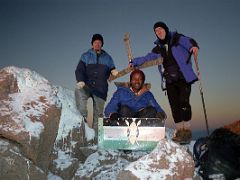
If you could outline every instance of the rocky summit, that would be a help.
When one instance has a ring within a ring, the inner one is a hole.
[[[183,179],[192,178],[199,179],[195,173],[193,157],[189,151],[193,144],[186,146],[181,146],[171,141],[170,138],[172,131],[167,128],[166,138],[160,141],[156,147],[152,152],[147,152],[135,151],[128,153],[116,150],[108,150],[98,149],[97,145],[92,144],[94,137],[94,131],[83,120],[83,118],[76,108],[73,91],[57,86],[52,85],[49,81],[37,73],[28,69],[13,67],[6,67],[0,71],[0,175],[0,179],[23,180],[27,179],[42,180],[47,179],[51,180],[86,179],[159,179]]]

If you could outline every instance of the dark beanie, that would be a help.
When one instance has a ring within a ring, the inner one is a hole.
[[[132,79],[134,74],[138,74],[137,73],[141,75],[143,79],[143,82],[145,82],[145,76],[144,72],[138,69],[136,69],[132,71],[130,75],[130,82]]]
[[[101,34],[94,34],[92,37],[91,45],[92,44],[93,46],[93,42],[96,40],[100,40],[102,43],[102,47],[104,43],[103,38]]]
[[[154,32],[157,27],[162,27],[165,31],[167,35],[169,33],[169,29],[165,23],[163,22],[157,22],[154,24],[153,31],[154,29]]]

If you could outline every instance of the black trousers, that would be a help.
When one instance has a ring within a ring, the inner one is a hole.
[[[178,123],[183,121],[187,121],[191,120],[192,114],[190,102],[191,86],[192,85],[188,83],[184,80],[180,80],[170,84],[166,84],[168,98],[170,105],[172,113],[173,118],[175,123]]]
[[[134,112],[130,107],[126,105],[121,105],[123,106],[120,106],[119,110],[118,114],[119,112],[120,117],[125,117],[142,118],[155,118],[157,112],[155,108],[151,106],[149,106],[137,112]]]

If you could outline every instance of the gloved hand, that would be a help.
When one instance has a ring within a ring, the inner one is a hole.
[[[85,86],[85,82],[81,81],[76,84],[77,89],[81,89]]]
[[[161,120],[165,120],[167,117],[166,113],[163,111],[161,112],[157,112],[156,117],[156,118],[160,118]]]
[[[129,62],[128,67],[130,68],[134,68],[134,64],[131,62],[133,61]]]
[[[111,73],[113,76],[117,76],[118,72],[118,70],[114,69],[112,71],[111,69]]]
[[[120,115],[117,113],[115,112],[110,115],[110,119],[111,121],[115,120],[119,120],[117,119],[120,118]]]
[[[119,114],[115,112],[116,113],[112,113],[110,116],[111,127],[112,126],[118,126],[119,125],[118,118],[120,118],[120,115]]]

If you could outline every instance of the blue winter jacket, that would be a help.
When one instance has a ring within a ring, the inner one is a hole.
[[[111,113],[116,112],[118,112],[120,104],[121,105],[126,105],[131,108],[134,112],[137,112],[142,109],[148,107],[146,106],[151,106],[155,108],[157,112],[163,112],[163,110],[160,106],[156,101],[152,93],[149,91],[148,90],[144,92],[140,95],[136,96],[129,87],[123,87],[119,86],[110,101],[107,105],[104,112],[105,116],[105,117],[109,117]]]
[[[169,50],[171,50],[173,55],[185,79],[188,83],[192,83],[196,81],[198,79],[196,75],[193,70],[191,60],[190,62],[191,54],[190,49],[194,46],[198,47],[196,41],[191,38],[185,36],[177,33],[177,32],[169,32],[170,40]],[[152,52],[147,54],[146,56],[134,58],[132,62],[134,66],[139,66],[145,62],[151,60],[158,58],[162,58],[161,54],[157,54],[156,52],[152,51]],[[159,64],[158,68],[161,75],[162,83],[166,82],[163,76],[163,66]],[[160,43],[158,39],[153,43],[160,47],[163,47],[164,45]],[[162,84],[162,88],[166,85]]]
[[[107,81],[111,72],[111,70],[115,69],[115,66],[113,60],[109,54],[105,51],[103,49],[97,59],[97,55],[96,53],[93,49],[89,49],[87,52],[83,53],[81,57],[75,72],[77,82],[81,81],[85,82],[86,86],[92,93],[101,98],[105,100],[106,100],[107,96],[108,88],[108,83]]]

